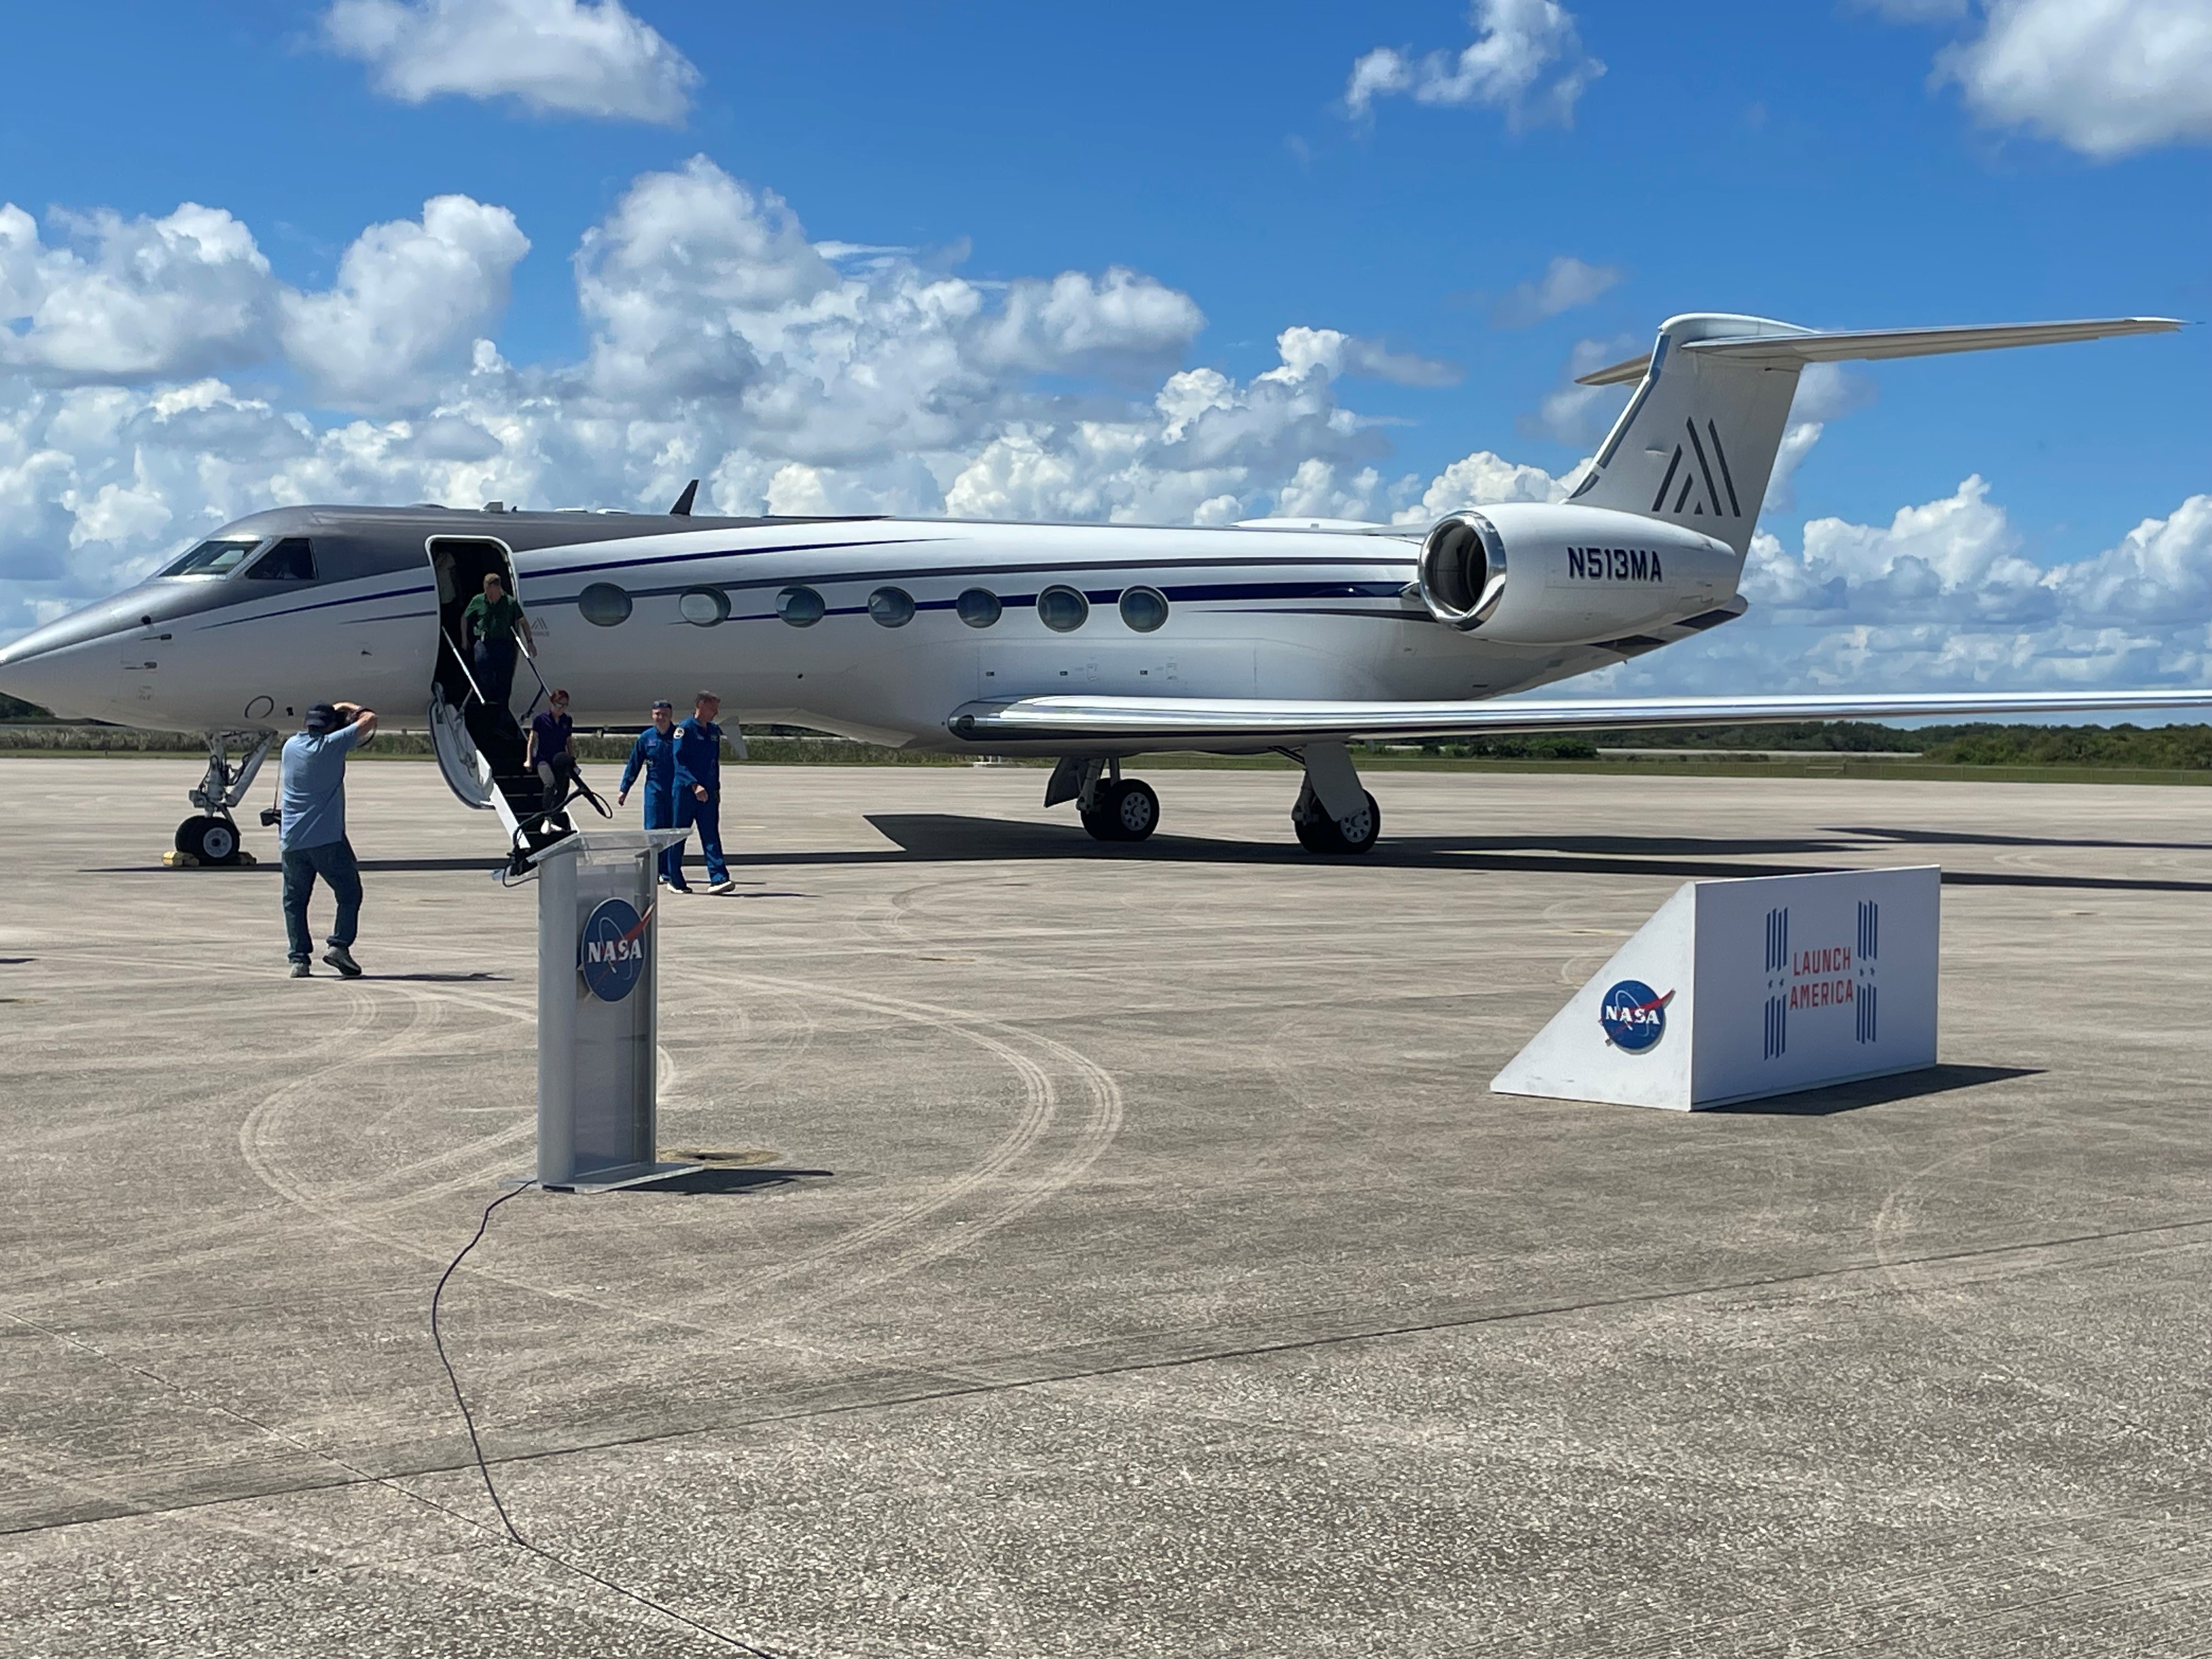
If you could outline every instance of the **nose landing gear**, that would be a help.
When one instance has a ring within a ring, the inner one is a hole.
[[[172,866],[231,866],[250,865],[256,860],[243,848],[232,811],[244,802],[248,789],[276,738],[273,730],[214,732],[208,735],[209,763],[200,784],[188,793],[190,800],[200,811],[177,826],[173,851],[162,860]],[[252,743],[251,750],[234,764],[230,758],[230,748]]]
[[[189,857],[198,865],[228,865],[240,862],[251,857],[242,850],[236,824],[227,816],[198,815],[186,819],[176,829],[174,851],[179,854]]]

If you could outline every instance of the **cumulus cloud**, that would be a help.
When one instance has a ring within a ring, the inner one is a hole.
[[[389,96],[416,105],[445,94],[484,99],[513,97],[536,112],[677,125],[684,119],[701,77],[696,67],[661,35],[614,0],[336,0],[322,18],[323,40],[331,50],[368,64],[374,88]]]
[[[1316,368],[1333,379],[1340,376],[1370,378],[1409,386],[1438,386],[1456,384],[1462,376],[1457,366],[1413,354],[1393,352],[1381,343],[1331,330],[1297,326],[1284,331],[1277,339],[1283,366],[1268,373],[1296,378]]]
[[[332,289],[303,294],[276,279],[248,228],[224,211],[187,202],[163,218],[54,215],[59,241],[45,242],[31,216],[13,204],[0,204],[0,366],[55,384],[123,385],[179,380],[288,359],[319,397],[365,408],[423,399],[465,361],[471,340],[505,310],[510,271],[529,246],[508,210],[450,195],[426,203],[422,220],[372,226],[346,251]]]
[[[511,273],[530,246],[508,210],[452,194],[427,201],[421,220],[379,224],[363,232],[343,255],[335,287],[325,293],[284,296],[281,337],[284,352],[325,401],[368,408],[419,401],[466,361],[471,343],[505,312]]]
[[[184,539],[259,507],[307,499],[663,506],[690,476],[705,477],[707,503],[725,512],[867,511],[1214,524],[1283,510],[1384,520],[1422,500],[1426,476],[1384,476],[1386,428],[1345,406],[1341,388],[1362,377],[1433,386],[1456,376],[1449,366],[1342,331],[1303,325],[1283,330],[1273,363],[1249,378],[1183,365],[1205,320],[1191,296],[1122,267],[981,283],[897,246],[813,241],[788,204],[697,160],[635,179],[577,249],[574,270],[588,346],[575,362],[510,363],[493,340],[511,272],[529,242],[506,210],[459,196],[434,198],[417,218],[369,227],[345,252],[327,289],[302,294],[272,278],[252,254],[253,326],[227,333],[226,363],[252,370],[251,388],[185,349],[106,362],[119,377],[75,384],[46,367],[60,343],[29,321],[53,289],[100,264],[101,242],[51,246],[19,210],[0,216],[0,284],[15,319],[0,377],[0,633],[130,580]],[[108,333],[144,307],[181,302],[147,278]],[[226,217],[232,242],[251,255],[252,236]],[[150,222],[123,228],[140,241],[161,240]],[[173,279],[185,297],[203,278],[184,269]]]
[[[1970,109],[1989,125],[2027,129],[2102,161],[2166,143],[2212,141],[2212,11],[2200,0],[1865,0],[1871,9],[1896,21],[1922,22],[1975,17],[1980,30],[1938,53],[1935,78],[1958,84]]]
[[[2052,690],[2100,685],[2201,684],[2208,672],[2208,614],[2212,614],[2212,495],[2191,495],[2167,517],[2146,520],[2115,545],[2076,562],[2042,567],[2025,556],[2022,538],[1983,478],[1970,476],[1948,497],[1899,508],[1887,525],[1861,525],[1831,517],[1808,522],[1796,552],[1765,532],[1753,538],[1742,585],[1754,608],[1705,661],[1650,668],[1650,684],[1726,684],[1762,667],[1804,689],[1871,685]]]
[[[111,212],[53,217],[64,240],[46,245],[30,216],[12,204],[0,204],[0,368],[24,368],[58,380],[130,381],[189,375],[248,363],[265,355],[272,333],[277,288],[250,231],[227,212],[187,202],[163,218],[124,218]]]
[[[1619,283],[1624,274],[1616,268],[1593,265],[1571,256],[1562,255],[1553,258],[1541,277],[1518,284],[1493,310],[1492,325],[1508,328],[1526,326],[1591,302]]]
[[[1455,53],[1438,49],[1424,54],[1386,46],[1375,49],[1355,61],[1345,94],[1346,108],[1355,118],[1367,117],[1382,97],[1405,96],[1427,105],[1499,109],[1512,131],[1550,124],[1571,126],[1575,104],[1589,85],[1605,72],[1605,64],[1583,52],[1573,15],[1555,0],[1474,0],[1469,17],[1477,39]]]

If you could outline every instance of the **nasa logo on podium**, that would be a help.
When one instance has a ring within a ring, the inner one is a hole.
[[[595,907],[586,920],[579,939],[578,967],[586,988],[603,1001],[617,1002],[629,996],[639,982],[646,960],[650,908],[643,916],[625,900],[610,897]]]
[[[1495,1092],[1692,1110],[1921,1069],[1936,1063],[1940,869],[1918,867],[1686,883],[1491,1083]]]

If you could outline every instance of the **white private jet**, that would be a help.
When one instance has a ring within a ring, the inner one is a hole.
[[[132,589],[0,649],[0,689],[66,715],[207,736],[210,762],[177,846],[206,862],[237,857],[236,809],[276,735],[315,702],[341,698],[378,707],[388,726],[428,731],[453,793],[526,837],[540,792],[522,768],[515,709],[486,708],[458,648],[460,610],[495,569],[526,605],[538,649],[515,699],[566,685],[580,726],[628,723],[653,698],[710,685],[744,721],[787,722],[898,746],[1057,757],[1045,805],[1073,800],[1092,836],[1139,842],[1158,823],[1158,798],[1121,765],[1146,751],[1286,752],[1305,774],[1291,816],[1300,842],[1318,854],[1359,854],[1375,844],[1381,817],[1347,751],[1351,741],[1830,719],[2119,712],[2212,706],[2209,690],[1498,702],[1698,635],[1744,613],[1737,584],[1801,370],[1807,363],[1939,354],[2174,331],[2172,319],[2140,319],[1832,333],[1747,316],[1693,313],[1668,319],[1650,353],[1583,379],[1639,386],[1567,501],[1493,505],[1421,527],[1277,519],[1221,528],[1013,524],[866,518],[705,519],[690,515],[696,483],[666,515],[436,508],[283,507],[239,520]]]

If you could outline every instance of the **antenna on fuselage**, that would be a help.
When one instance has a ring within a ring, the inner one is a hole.
[[[690,516],[701,481],[696,478],[689,483],[676,501],[669,510],[669,516]]]

